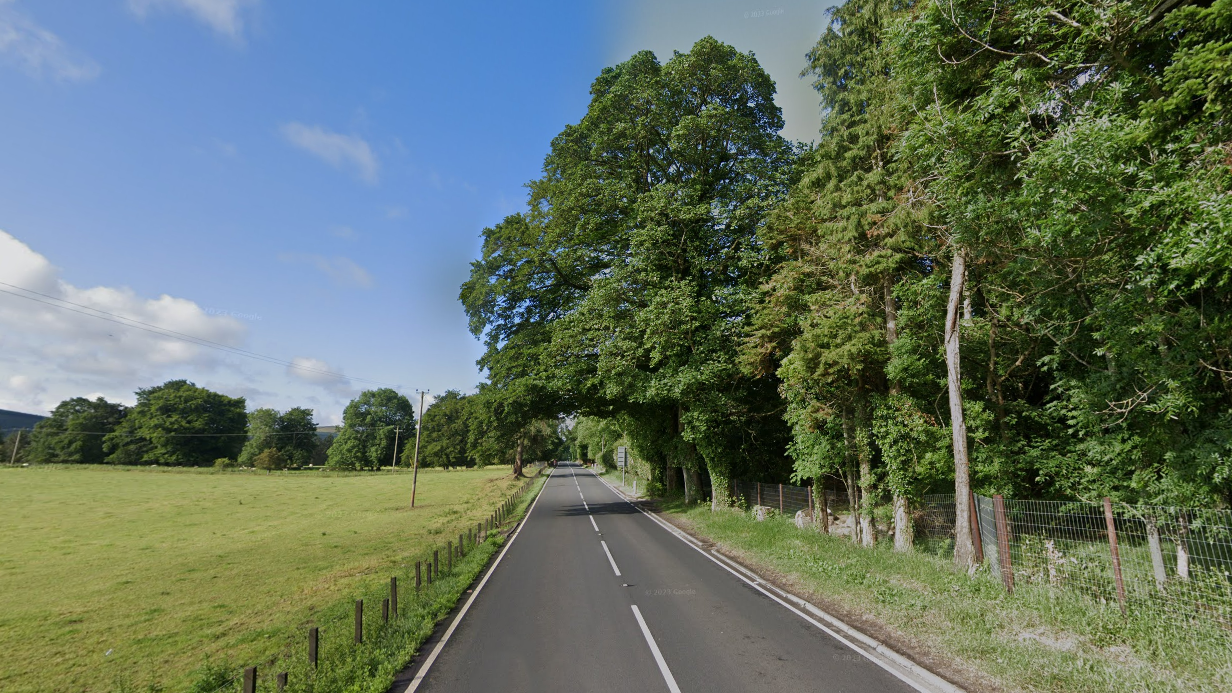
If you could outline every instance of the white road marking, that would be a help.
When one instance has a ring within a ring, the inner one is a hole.
[[[725,570],[798,616],[922,693],[941,691],[948,693],[963,693],[963,689],[912,662],[897,652],[819,609],[806,601],[756,579],[756,575],[736,564],[740,572],[728,565],[729,559],[718,554],[711,555],[691,537],[669,523],[644,510],[623,496],[607,481],[595,475],[602,482],[615,494],[637,509],[648,518]],[[767,586],[787,598],[797,602],[803,608],[832,624],[835,629],[826,626],[767,590]],[[852,640],[861,641],[868,649],[857,646]],[[842,630],[846,637],[834,629]],[[913,679],[907,672],[919,679]],[[747,572],[752,578],[742,574]]]
[[[535,508],[547,485],[546,480],[522,521],[482,580],[474,590],[447,630],[408,686],[404,689],[402,693],[413,693],[418,689],[429,670],[489,579],[518,537],[527,520]],[[555,471],[549,473],[549,479]]]
[[[613,569],[616,576],[621,576],[621,573],[618,568],[610,551],[607,546],[605,541],[601,541],[601,544]]]
[[[676,682],[651,633],[637,606],[631,605],[632,610],[656,662],[666,682],[671,693],[681,693],[680,689]]]
[[[589,518],[596,532],[599,532],[599,528],[597,526],[593,517],[594,516],[588,515],[588,520]]]

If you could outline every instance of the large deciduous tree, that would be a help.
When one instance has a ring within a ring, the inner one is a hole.
[[[137,390],[137,404],[130,409],[116,430],[104,438],[105,461],[115,464],[157,464],[177,466],[208,466],[221,457],[235,458],[244,445],[247,420],[244,398],[234,398],[199,387],[185,380],[172,380],[158,386]]]
[[[328,466],[340,469],[376,469],[394,462],[396,454],[402,452],[414,437],[415,415],[413,406],[406,397],[392,389],[382,388],[363,392],[348,404],[343,413],[343,424],[328,451]]]
[[[107,401],[101,397],[91,400],[77,396],[61,402],[53,411],[50,417],[37,423],[30,435],[29,460],[42,463],[79,463],[98,464],[105,462],[104,436],[114,431],[122,421],[127,410],[124,405]]]

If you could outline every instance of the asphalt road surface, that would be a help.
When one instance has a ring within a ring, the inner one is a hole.
[[[742,692],[750,691],[905,692],[917,690],[879,664],[820,629],[678,537],[625,500],[585,468],[561,463],[551,476],[520,529],[457,618],[446,621],[446,630],[431,640],[394,687],[395,692],[547,691],[604,693],[629,691]]]

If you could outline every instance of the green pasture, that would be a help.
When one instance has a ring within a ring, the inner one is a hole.
[[[267,660],[301,637],[300,631],[324,611],[385,581],[394,571],[406,576],[406,566],[483,519],[516,484],[506,468],[420,472],[416,510],[409,509],[410,473],[331,474],[318,472],[258,473],[63,466],[0,470],[0,691],[181,690],[194,679],[194,672],[208,662],[255,662]]]

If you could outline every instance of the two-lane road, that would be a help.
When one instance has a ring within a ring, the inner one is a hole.
[[[412,665],[413,680],[394,686],[398,693],[414,691],[459,693],[473,691],[731,691],[909,692],[917,689],[842,642],[677,536],[614,492],[586,469],[562,463],[552,474],[521,527],[462,614]]]

